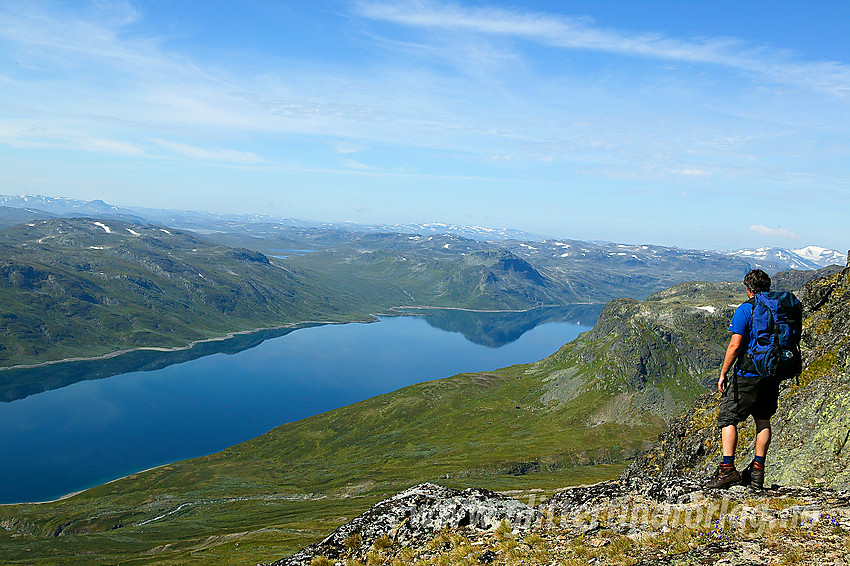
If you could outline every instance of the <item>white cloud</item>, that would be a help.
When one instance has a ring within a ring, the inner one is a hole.
[[[332,142],[331,144],[335,151],[339,154],[348,154],[361,152],[368,148],[365,146],[357,143],[341,141],[342,142]]]
[[[158,139],[152,141],[179,154],[195,159],[245,164],[257,164],[264,163],[264,160],[252,152],[248,152],[225,149],[210,150],[185,144]]]
[[[108,138],[92,136],[67,124],[39,120],[35,121],[13,120],[0,120],[0,142],[12,147],[21,148],[63,149],[132,156],[142,156],[146,154],[144,150],[134,144]]]
[[[782,228],[771,228],[761,225],[750,225],[750,231],[760,234],[775,237],[794,239],[800,239],[800,236],[794,232],[790,230]]]
[[[374,171],[378,170],[378,169],[352,159],[345,159],[341,161],[342,165],[348,168],[363,171]]]
[[[841,167],[825,166],[805,154],[844,156],[848,123],[845,103],[812,91],[784,87],[782,96],[748,90],[737,68],[775,69],[782,76],[821,80],[819,63],[796,62],[776,50],[751,48],[742,42],[711,40],[699,42],[599,28],[587,20],[511,9],[464,7],[456,3],[422,2],[359,2],[349,23],[365,33],[357,40],[369,42],[369,57],[354,66],[317,61],[289,66],[260,57],[241,67],[239,52],[208,61],[181,42],[171,42],[151,31],[143,16],[125,3],[98,2],[90,11],[73,4],[19,3],[0,16],[0,84],[5,106],[21,119],[15,135],[0,131],[0,141],[16,147],[52,147],[140,155],[153,139],[161,147],[196,160],[275,166],[293,162],[300,167],[322,170],[344,166],[348,174],[423,171],[424,175],[442,176],[438,161],[453,160],[451,171],[466,177],[491,176],[477,167],[497,161],[506,176],[528,165],[552,163],[546,174],[558,174],[559,168],[604,178],[647,180],[675,172],[686,182],[698,182],[707,172],[719,179],[753,177],[781,182],[801,174],[844,194],[847,175]],[[685,61],[710,62],[735,66],[733,92],[700,81],[704,66],[674,65],[663,76],[619,77],[615,71],[541,72],[538,54],[522,51],[520,43],[497,38],[528,40],[560,49],[583,49]],[[375,20],[437,31],[394,42],[375,36],[369,25]],[[843,65],[826,64],[823,80],[836,82],[848,72]],[[258,153],[205,147],[211,142],[238,148],[246,139]],[[379,167],[344,158],[366,150]],[[692,152],[701,156],[694,165],[680,154]],[[23,133],[47,124],[51,133]],[[394,148],[390,159],[380,153],[388,147]],[[799,124],[787,124],[788,116],[798,117]],[[742,163],[738,155],[749,155],[752,162]]]
[[[630,34],[594,26],[588,19],[576,18],[512,9],[489,7],[467,7],[456,4],[422,0],[411,0],[404,2],[357,2],[355,10],[357,14],[368,18],[414,27],[447,29],[520,38],[559,48],[589,50],[685,62],[718,64],[766,75],[777,81],[818,87],[845,98],[850,96],[850,68],[838,62],[815,62],[795,61],[787,52],[749,44],[737,39],[721,38],[691,41],[668,37],[657,33]]]

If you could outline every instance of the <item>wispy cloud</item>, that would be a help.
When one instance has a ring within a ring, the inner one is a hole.
[[[770,228],[763,225],[750,225],[750,231],[760,234],[775,237],[791,239],[800,239],[799,235],[792,231],[784,228]]]
[[[204,50],[191,51],[193,42],[171,41],[127,2],[97,1],[88,9],[81,3],[54,4],[37,0],[0,4],[0,83],[6,115],[17,116],[15,125],[0,125],[0,142],[19,148],[73,148],[95,152],[170,158],[175,154],[198,161],[256,165],[271,169],[294,163],[305,170],[342,172],[348,175],[405,175],[469,178],[536,175],[558,183],[566,172],[592,178],[694,183],[711,192],[731,177],[786,182],[794,174],[846,193],[846,166],[836,166],[846,154],[848,123],[845,101],[810,89],[810,85],[832,85],[825,90],[838,94],[849,82],[844,64],[801,61],[781,51],[727,39],[692,40],[602,28],[586,19],[514,9],[467,6],[449,2],[357,2],[348,21],[363,51],[340,62],[318,58],[281,66],[276,54],[252,58],[249,65],[239,65],[242,54],[227,51],[225,57],[207,58]],[[710,82],[702,80],[706,65],[683,65],[620,77],[614,69],[577,68],[541,71],[540,49],[525,50],[523,41],[563,50],[582,50],[722,66]],[[741,69],[803,86],[760,90],[761,82],[741,80]],[[825,124],[833,130],[829,137],[819,136]],[[824,166],[823,155],[839,156]]]
[[[50,123],[46,121],[32,121],[16,120],[0,120],[0,142],[17,148],[62,149],[131,156],[142,156],[147,154],[143,149],[135,144],[108,138],[93,136],[69,125]]]
[[[343,141],[341,142],[332,142],[331,144],[335,151],[339,154],[348,154],[362,152],[367,148],[364,145],[352,142],[347,142]]]
[[[375,168],[363,163],[357,161],[352,159],[345,159],[341,161],[342,165],[348,168],[363,171],[371,171],[375,170]]]
[[[670,37],[655,33],[629,34],[596,26],[589,19],[565,17],[522,10],[493,7],[468,7],[453,3],[424,0],[411,0],[405,2],[363,1],[355,3],[355,14],[368,18],[413,27],[443,29],[511,37],[537,42],[551,47],[588,50],[684,62],[717,64],[766,75],[777,81],[790,82],[821,88],[841,97],[850,97],[850,68],[839,62],[808,62],[795,60],[789,52],[752,44],[732,38],[716,38],[697,41]]]
[[[181,155],[195,159],[213,161],[218,161],[230,163],[249,164],[259,164],[264,162],[264,160],[252,152],[248,152],[225,149],[214,149],[212,150],[160,139],[154,139],[153,142],[161,146],[171,150]]]

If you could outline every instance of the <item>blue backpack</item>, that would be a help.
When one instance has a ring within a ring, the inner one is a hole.
[[[738,369],[769,379],[780,381],[797,376],[802,370],[802,362],[799,346],[802,324],[802,305],[793,293],[785,292],[763,292],[757,294],[750,301],[753,305],[752,319],[747,352],[739,358]]]
[[[753,320],[750,326],[750,335],[746,353],[738,359],[738,369],[756,374],[764,378],[779,381],[798,376],[803,369],[803,361],[800,352],[800,336],[803,325],[803,306],[793,293],[781,292],[777,293],[765,292],[756,294],[750,301],[753,306]]]

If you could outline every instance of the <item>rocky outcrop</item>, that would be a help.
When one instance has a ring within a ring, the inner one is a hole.
[[[468,489],[460,491],[433,484],[425,483],[411,488],[377,504],[350,522],[340,527],[323,540],[310,546],[295,554],[272,563],[272,566],[307,566],[315,556],[323,556],[330,559],[357,558],[364,557],[380,538],[389,537],[392,542],[410,547],[423,544],[439,531],[448,528],[466,527],[483,530],[495,530],[504,520],[518,528],[528,528],[541,517],[539,511],[511,498],[495,492],[483,489]]]

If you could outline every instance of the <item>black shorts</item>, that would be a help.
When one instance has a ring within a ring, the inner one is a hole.
[[[721,399],[717,425],[721,428],[731,425],[736,425],[752,415],[754,419],[766,420],[773,416],[777,410],[779,391],[779,382],[759,377],[752,377],[733,375]]]

